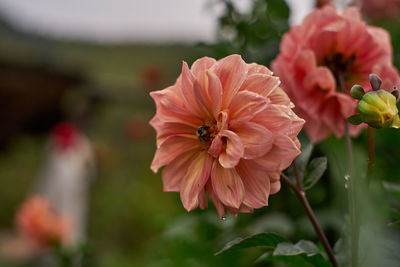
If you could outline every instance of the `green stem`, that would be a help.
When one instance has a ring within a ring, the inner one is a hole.
[[[368,140],[368,164],[367,177],[366,182],[367,180],[367,185],[369,185],[371,180],[371,177],[375,162],[375,158],[374,139],[374,128],[368,126],[367,138]]]
[[[296,181],[297,186],[291,182],[287,176],[282,173],[281,178],[293,191],[299,199],[305,210],[310,220],[319,239],[323,245],[331,263],[333,267],[338,267],[338,264],[336,260],[332,249],[320,225],[319,224],[317,219],[307,199],[301,183],[301,178],[298,172],[296,165],[294,161],[293,166],[295,171]]]
[[[348,183],[348,201],[350,221],[350,227],[351,243],[350,241],[351,249],[351,255],[352,267],[358,267],[358,254],[359,232],[359,225],[357,219],[356,198],[355,181],[355,177],[353,174],[353,153],[352,142],[349,129],[349,125],[346,119],[344,119],[345,136],[347,155],[347,171],[345,175],[347,179]],[[347,91],[344,79],[343,73],[339,72],[337,76],[338,78],[338,84],[343,94],[347,94]]]

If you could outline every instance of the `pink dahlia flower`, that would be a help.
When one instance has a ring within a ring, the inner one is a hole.
[[[361,7],[362,12],[368,16],[370,18],[375,19],[396,18],[399,16],[400,12],[400,0],[354,0],[353,2],[359,6]]]
[[[399,74],[392,64],[392,49],[388,32],[383,29],[366,25],[362,20],[357,8],[347,8],[340,15],[333,6],[328,5],[316,10],[307,16],[301,25],[292,26],[289,32],[284,35],[280,48],[280,53],[272,64],[272,68],[282,80],[282,86],[296,106],[295,111],[298,115],[306,120],[305,130],[313,142],[321,141],[333,133],[338,137],[344,136],[344,119],[356,113],[357,102],[348,94],[353,84],[359,84],[367,89],[369,82],[369,73],[376,73],[386,82],[387,90],[392,90],[394,86],[399,85]],[[363,126],[350,126],[350,132],[353,136],[358,134]],[[345,93],[341,89],[341,82],[345,88]]]
[[[67,243],[69,239],[70,229],[70,225],[66,217],[57,213],[53,208],[51,204],[47,198],[40,196],[34,196],[25,201],[16,216],[16,226],[23,236],[37,245],[38,247],[43,249],[48,248],[57,244]]]
[[[300,152],[297,136],[303,125],[304,121],[291,111],[293,106],[286,94],[279,87],[280,81],[266,67],[255,64],[246,64],[239,55],[232,55],[218,61],[207,57],[196,60],[190,70],[187,64],[183,61],[182,72],[174,85],[160,91],[152,92],[151,95],[156,104],[157,111],[150,123],[157,131],[157,149],[151,167],[154,172],[165,165],[162,174],[164,191],[179,191],[184,208],[189,211],[199,207],[203,209],[207,207],[207,194],[215,205],[221,218],[226,210],[233,214],[240,212],[252,212],[254,208],[260,208],[268,204],[268,196],[279,191],[281,171],[289,166],[293,160]]]

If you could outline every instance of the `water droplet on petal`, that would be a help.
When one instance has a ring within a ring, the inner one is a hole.
[[[225,215],[221,217],[221,220],[224,221],[226,220],[226,216]]]

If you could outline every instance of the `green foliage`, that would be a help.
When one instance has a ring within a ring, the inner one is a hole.
[[[317,246],[311,241],[302,240],[295,244],[289,243],[287,239],[276,234],[272,233],[263,233],[244,238],[238,238],[226,244],[223,249],[216,253],[217,256],[222,253],[235,251],[241,249],[259,247],[270,250],[257,259],[256,263],[265,263],[277,261],[285,263],[291,266],[302,267],[312,267],[316,266],[321,267],[330,266],[329,262],[325,260]]]
[[[348,122],[353,125],[358,125],[362,123],[362,119],[360,115],[358,114],[354,115],[353,115],[348,118],[347,119]]]
[[[270,249],[276,248],[277,245],[282,242],[287,242],[287,239],[276,234],[272,233],[260,233],[262,234],[258,234],[245,238],[240,238],[240,237],[233,240],[226,244],[224,248],[217,252],[216,255],[229,251],[231,251],[239,249],[255,247],[261,247],[265,248]]]
[[[219,35],[221,42],[215,48],[218,57],[222,57],[234,53],[239,53],[247,60],[267,64],[275,57],[279,50],[279,43],[282,36],[289,28],[288,22],[289,10],[285,2],[281,0],[254,0],[252,10],[248,13],[244,14],[238,11],[233,2],[229,0],[225,0],[225,13],[219,18]]]
[[[262,255],[257,261],[257,263],[264,263],[281,262],[286,264],[290,266],[299,267],[327,267],[331,266],[329,262],[324,258],[317,247],[313,242],[305,240],[300,240],[297,244],[287,243],[280,243],[273,252],[268,252]]]
[[[325,157],[319,157],[312,159],[310,163],[307,167],[303,177],[303,184],[304,190],[307,190],[313,187],[319,180],[323,175],[327,168],[327,158]]]

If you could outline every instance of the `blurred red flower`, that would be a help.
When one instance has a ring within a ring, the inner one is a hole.
[[[400,12],[400,0],[355,0],[354,3],[358,5],[361,8],[362,12],[370,18],[375,19],[391,19],[396,18],[399,16]]]
[[[260,208],[268,204],[268,196],[279,191],[281,171],[289,166],[293,160],[300,152],[297,135],[305,122],[292,112],[292,104],[286,94],[279,87],[280,81],[266,67],[255,64],[246,64],[239,55],[232,55],[217,61],[207,57],[197,60],[190,69],[183,61],[182,72],[174,85],[163,90],[150,93],[157,106],[156,116],[150,122],[157,132],[157,149],[151,167],[154,172],[166,164],[162,172],[164,191],[179,191],[184,208],[189,211],[198,207],[207,208],[207,192],[222,219],[226,210],[233,214],[240,212],[252,212],[254,208]]]
[[[70,230],[71,230],[69,221],[65,216],[57,213],[52,206],[48,199],[42,196],[33,196],[26,200],[17,213],[16,218],[16,225],[21,234],[39,247],[43,249],[49,248],[56,245],[63,244],[67,244],[69,241]]]
[[[368,77],[370,73],[375,73],[381,76],[386,83],[387,89],[392,90],[393,86],[399,84],[399,74],[392,64],[392,49],[388,32],[383,29],[366,25],[362,20],[359,10],[353,7],[345,9],[342,13],[338,13],[334,6],[328,5],[316,10],[307,16],[301,25],[292,26],[289,32],[284,35],[280,47],[280,53],[272,65],[272,69],[282,79],[282,86],[296,106],[295,112],[306,120],[305,130],[313,142],[321,141],[333,133],[338,137],[344,136],[344,120],[351,115],[356,113],[356,101],[349,95],[350,87],[356,83],[368,88]],[[350,126],[350,132],[353,136],[358,134],[362,126]],[[344,87],[345,93],[340,89]]]

